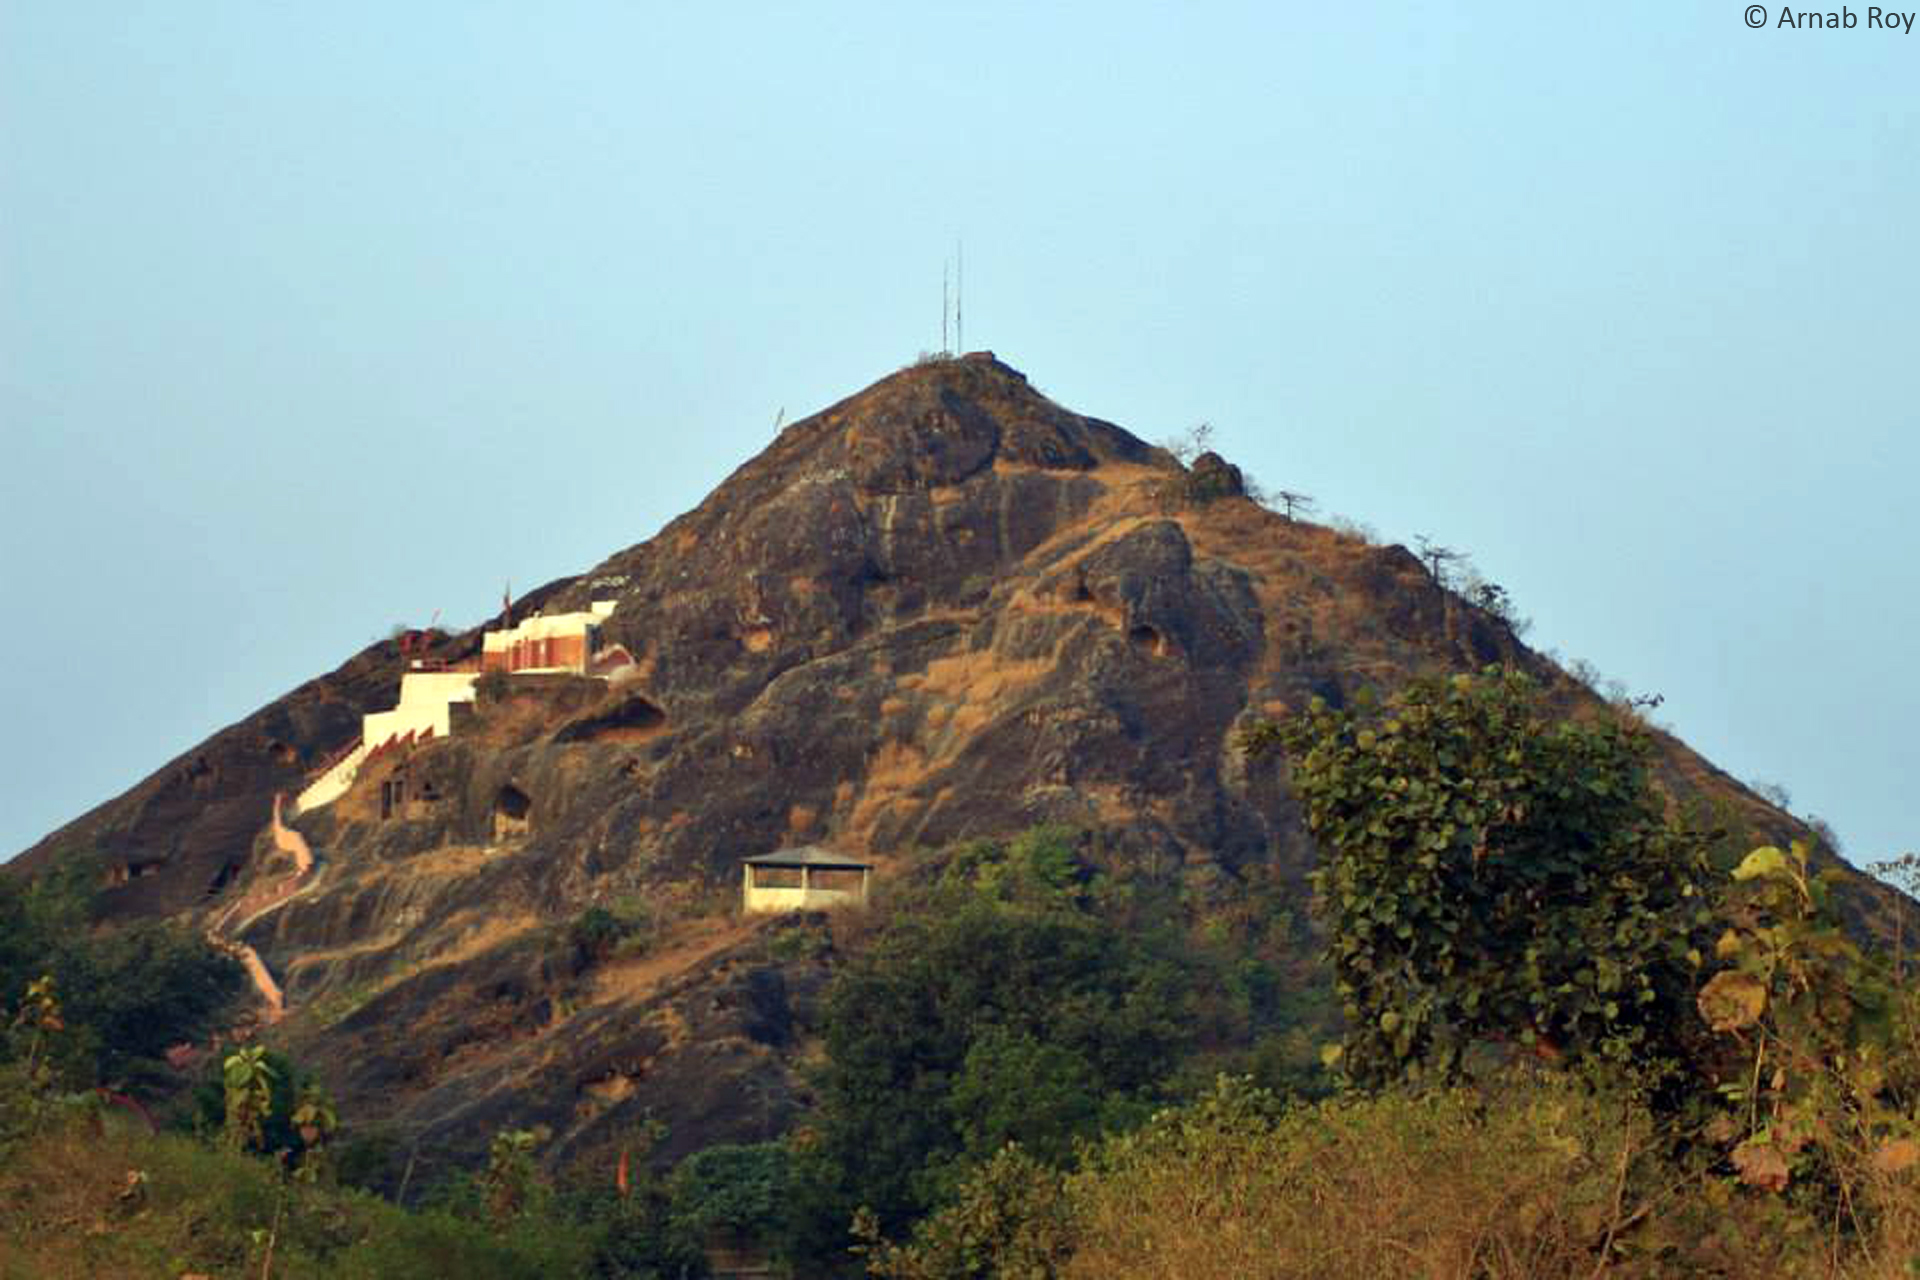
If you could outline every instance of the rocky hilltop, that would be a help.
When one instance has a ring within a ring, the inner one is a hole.
[[[549,1124],[560,1160],[619,1145],[646,1116],[670,1123],[664,1154],[781,1131],[805,1097],[795,1068],[830,957],[798,921],[733,915],[741,858],[808,843],[867,858],[885,879],[907,873],[921,851],[1054,821],[1099,831],[1103,851],[1202,897],[1232,894],[1249,871],[1301,885],[1312,854],[1276,765],[1250,771],[1232,743],[1241,724],[1422,672],[1514,662],[1554,684],[1571,704],[1592,697],[1522,645],[1504,621],[1444,589],[1412,554],[1273,513],[1246,497],[1238,471],[1211,454],[1186,464],[1116,426],[1062,409],[989,353],[918,363],[791,427],[659,535],[514,603],[516,617],[618,602],[603,631],[635,660],[616,677],[490,676],[458,732],[370,760],[341,799],[292,820],[320,861],[297,885],[270,819],[275,792],[291,793],[358,736],[361,714],[392,705],[406,661],[395,643],[373,645],[44,840],[15,865],[29,873],[73,856],[99,859],[110,911],[214,921],[256,951],[285,991],[288,1015],[273,1031],[332,1082],[346,1109],[431,1152],[472,1153],[501,1124]],[[1794,825],[1674,740],[1662,740],[1669,786],[1741,814],[1755,830],[1789,834]],[[651,947],[611,955],[574,927],[590,908],[636,907],[654,920]],[[423,638],[429,661],[459,664],[481,649],[481,630]]]

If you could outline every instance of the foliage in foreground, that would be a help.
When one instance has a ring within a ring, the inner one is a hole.
[[[1585,1275],[1593,1269],[1595,1248],[1624,1217],[1628,1178],[1648,1135],[1645,1117],[1548,1082],[1516,1084],[1502,1106],[1488,1107],[1471,1091],[1353,1097],[1275,1112],[1270,1100],[1226,1086],[1192,1107],[1162,1115],[1141,1131],[1109,1142],[1069,1184],[1078,1245],[1066,1275],[1212,1277],[1398,1275],[1514,1277]]]
[[[1081,1170],[1063,1176],[1009,1148],[979,1168],[948,1207],[926,1220],[906,1246],[875,1239],[869,1246],[869,1274],[899,1280],[937,1280],[1004,1275],[1087,1277],[1179,1277],[1188,1280],[1323,1276],[1550,1277],[1590,1275],[1637,1207],[1634,1199],[1646,1177],[1650,1120],[1636,1109],[1542,1077],[1513,1077],[1500,1107],[1465,1088],[1416,1096],[1399,1091],[1290,1106],[1246,1083],[1223,1078],[1210,1095],[1092,1148]]]
[[[973,1165],[903,1244],[888,1239],[877,1216],[858,1221],[870,1274],[901,1280],[986,1276],[1400,1276],[1908,1275],[1920,1253],[1920,990],[1842,931],[1830,902],[1831,872],[1816,875],[1807,849],[1755,848],[1724,881],[1709,872],[1708,836],[1670,820],[1671,804],[1648,777],[1648,743],[1629,719],[1557,720],[1525,676],[1497,671],[1416,682],[1378,707],[1326,708],[1248,735],[1254,751],[1282,746],[1324,860],[1315,884],[1349,1024],[1342,1056],[1354,1093],[1291,1107],[1240,1084],[1084,1148],[1072,1163],[1010,1146]]]
[[[92,1123],[83,1120],[47,1129],[13,1152],[0,1174],[0,1280],[45,1280],[50,1277],[127,1278],[260,1275],[272,1244],[271,1274],[284,1280],[443,1280],[450,1276],[486,1280],[589,1275],[581,1236],[545,1230],[535,1223],[503,1230],[443,1213],[410,1213],[365,1193],[286,1180],[276,1165],[175,1135],[148,1136],[118,1131],[106,1141]]]
[[[845,1256],[847,1223],[864,1206],[880,1229],[895,1231],[942,1201],[964,1170],[1017,1138],[1035,1156],[1055,1164],[1070,1160],[1076,1143],[1144,1118],[1205,1025],[1203,964],[1182,934],[1144,917],[1123,928],[1120,909],[1101,909],[1093,900],[1101,882],[1076,858],[1069,832],[1041,829],[1010,843],[965,849],[948,863],[942,882],[886,919],[871,946],[848,962],[828,994],[822,1023],[827,1059],[819,1073],[820,1108],[796,1163],[792,1254],[805,1258]]]
[[[1080,1171],[1062,1174],[1010,1147],[975,1169],[946,1206],[920,1223],[910,1241],[892,1244],[865,1222],[868,1274],[890,1280],[967,1280],[996,1276],[1210,1280],[1310,1277],[1423,1277],[1438,1280],[1570,1280],[1574,1277],[1798,1276],[1885,1280],[1905,1275],[1920,1243],[1920,1184],[1913,1171],[1849,1165],[1862,1219],[1840,1229],[1819,1206],[1747,1188],[1709,1153],[1677,1150],[1661,1118],[1631,1096],[1587,1088],[1571,1075],[1518,1068],[1480,1085],[1416,1093],[1400,1085],[1381,1093],[1287,1105],[1239,1081],[1223,1080],[1214,1093],[1091,1149]]]
[[[89,859],[73,859],[27,885],[0,881],[0,999],[14,1001],[30,982],[51,976],[63,1010],[63,1031],[56,1054],[45,1063],[60,1077],[75,1085],[105,1083],[124,1088],[140,1084],[171,1045],[200,1039],[216,1024],[244,983],[239,966],[183,926],[148,921],[107,932],[95,930],[91,912],[99,868]],[[9,1057],[9,1044],[0,1040],[0,1061]]]
[[[1285,748],[1292,784],[1324,858],[1313,882],[1348,1023],[1342,1064],[1354,1081],[1372,1087],[1401,1077],[1458,1080],[1476,1046],[1502,1042],[1576,1064],[1593,1060],[1666,1077],[1687,1057],[1699,943],[1712,914],[1700,885],[1706,869],[1704,838],[1670,820],[1649,775],[1650,744],[1637,726],[1612,715],[1582,722],[1552,718],[1537,686],[1521,673],[1491,669],[1483,674],[1417,680],[1381,704],[1336,711],[1317,699],[1304,715],[1248,733],[1250,751]]]

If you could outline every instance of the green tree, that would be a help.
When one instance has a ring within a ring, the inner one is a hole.
[[[854,1228],[872,1276],[895,1280],[986,1280],[996,1277],[1023,1277],[1039,1280],[1058,1275],[1073,1251],[1072,1213],[1060,1172],[1009,1144],[972,1169],[948,1203],[918,1224],[910,1243],[902,1245],[886,1241],[872,1213],[859,1214]]]
[[[968,1158],[982,1160],[1008,1144],[1026,1138],[1034,1155],[1058,1166],[1071,1159],[1074,1139],[1092,1135],[1097,1130],[1104,1090],[1092,1063],[1077,1049],[1038,1038],[1029,1031],[993,1025],[976,1037],[968,1048],[948,1096],[948,1110]]]
[[[1091,909],[1090,872],[1062,854],[1060,833],[1042,833],[1005,845],[973,846],[958,853],[941,885],[898,911],[868,949],[839,972],[825,1001],[817,1128],[796,1159],[797,1252],[829,1257],[845,1247],[845,1229],[856,1207],[874,1210],[877,1229],[891,1234],[950,1195],[972,1160],[985,1159],[1015,1134],[1029,1151],[1064,1161],[1079,1140],[1139,1113],[1202,1031],[1196,1016],[1195,965],[1179,934],[1123,928]]]
[[[536,1188],[536,1170],[532,1154],[538,1142],[538,1135],[530,1129],[501,1129],[490,1139],[487,1165],[479,1177],[487,1218],[498,1227],[503,1227],[529,1209]]]
[[[144,1073],[171,1045],[200,1038],[213,1028],[245,982],[239,966],[185,927],[154,922],[99,928],[93,916],[101,865],[95,856],[73,856],[55,865],[19,891],[0,892],[0,991],[16,992],[43,975],[52,975],[60,992],[65,1025],[62,1066],[81,1084],[108,1082],[121,1086]]]
[[[317,1181],[327,1164],[328,1146],[340,1127],[337,1111],[328,1093],[316,1083],[309,1081],[301,1084],[289,1120],[302,1145],[298,1175],[306,1181]]]
[[[89,1027],[98,1038],[97,1068],[104,1081],[123,1077],[160,1058],[172,1044],[199,1039],[214,1027],[241,987],[244,979],[236,962],[209,947],[202,937],[178,925],[144,924],[97,936],[85,946],[66,949],[61,961],[74,1018]]]
[[[673,1222],[696,1239],[719,1233],[737,1239],[764,1239],[778,1229],[785,1213],[785,1202],[791,1182],[790,1153],[782,1142],[747,1145],[725,1144],[709,1147],[689,1157],[675,1168],[669,1183]]]
[[[274,1086],[280,1075],[267,1060],[267,1051],[264,1046],[255,1045],[239,1049],[224,1059],[222,1066],[225,1107],[225,1132],[228,1143],[236,1150],[265,1150],[265,1120],[273,1110]]]
[[[1313,880],[1347,1021],[1343,1062],[1352,1079],[1373,1086],[1404,1075],[1453,1077],[1475,1044],[1516,1043],[1547,1059],[1602,1060],[1670,1075],[1697,1023],[1687,1014],[1699,953],[1694,939],[1711,918],[1698,882],[1705,870],[1705,838],[1673,823],[1648,774],[1649,741],[1640,726],[1608,713],[1580,721],[1551,716],[1538,687],[1523,674],[1491,668],[1482,674],[1420,679],[1379,705],[1337,711],[1318,699],[1304,715],[1251,730],[1245,744],[1255,754],[1282,748],[1323,861]]]

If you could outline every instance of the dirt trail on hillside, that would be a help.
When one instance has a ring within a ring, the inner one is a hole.
[[[591,1002],[596,1004],[616,1001],[633,1002],[654,994],[667,983],[711,957],[751,938],[770,917],[710,917],[687,922],[684,930],[668,937],[661,946],[633,959],[616,960],[604,966],[596,976]]]

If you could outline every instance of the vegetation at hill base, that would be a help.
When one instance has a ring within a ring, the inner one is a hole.
[[[0,993],[15,999],[35,981],[49,979],[63,1013],[58,1035],[48,1037],[40,1065],[56,1081],[124,1088],[135,1086],[158,1070],[168,1047],[201,1038],[218,1023],[244,982],[239,966],[183,926],[147,921],[110,930],[98,927],[92,910],[101,870],[89,860],[76,858],[27,883],[0,886]]]
[[[1904,960],[1839,924],[1832,866],[1804,843],[1780,849],[1690,814],[1656,783],[1646,727],[1616,708],[1567,717],[1524,675],[1496,670],[1416,680],[1380,699],[1311,708],[1244,734],[1249,767],[1282,769],[1321,853],[1307,920],[1296,891],[1252,871],[1229,903],[1142,868],[1089,832],[1054,826],[958,846],[903,873],[869,912],[798,924],[778,944],[824,947],[835,970],[813,1025],[812,1110],[781,1140],[710,1147],[660,1169],[643,1143],[612,1167],[549,1172],[540,1130],[501,1130],[480,1165],[391,1202],[364,1186],[371,1142],[299,1066],[260,1042],[227,1043],[194,1081],[166,1072],[163,1050],[231,1020],[232,966],[190,934],[91,929],[82,880],[45,881],[0,902],[0,967],[10,999],[0,1085],[0,1279],[63,1276],[701,1276],[718,1260],[746,1258],[798,1277],[1446,1277],[1910,1275],[1920,1252],[1920,995]],[[576,921],[569,942],[597,956],[619,947],[626,930],[608,913]],[[152,1103],[164,1124],[117,1100],[123,1091]]]

